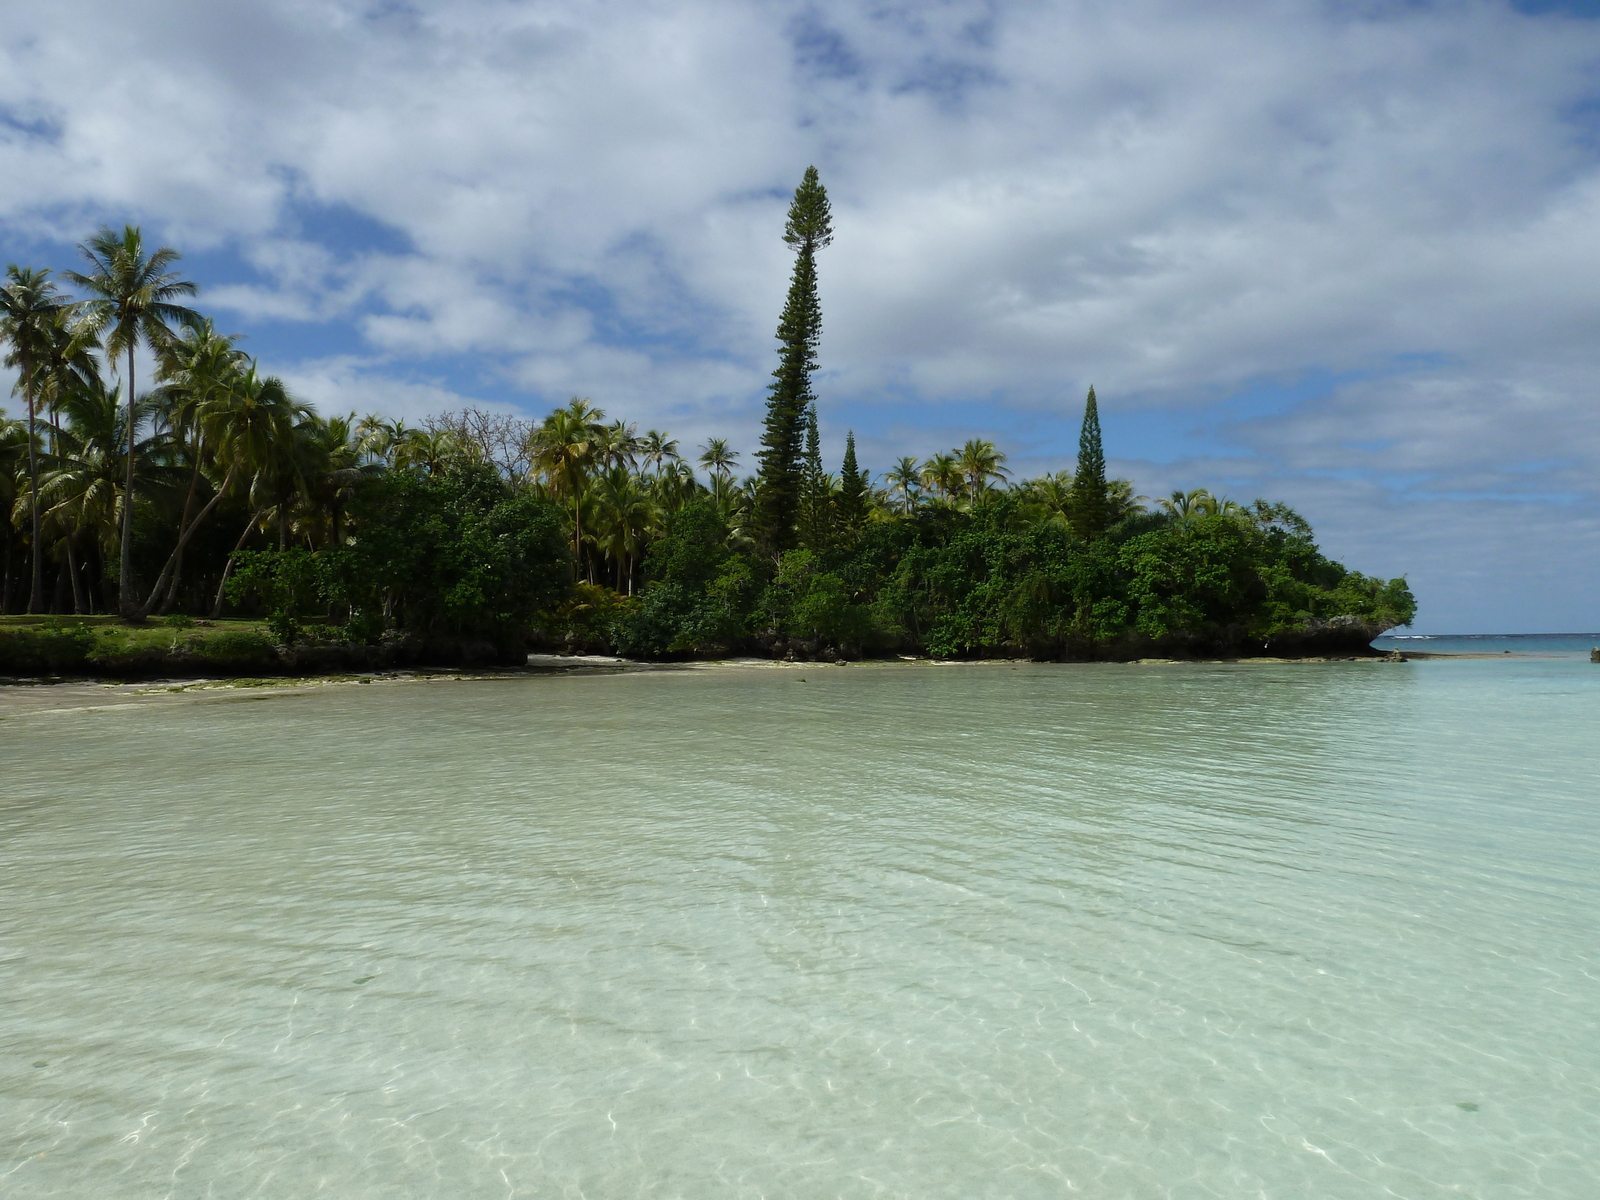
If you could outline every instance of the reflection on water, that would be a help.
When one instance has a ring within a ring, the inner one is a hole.
[[[319,691],[246,703],[222,699],[0,722],[0,1192],[7,1196],[959,1196],[1590,1197],[1600,1193],[1600,825],[1591,759],[1600,721],[1600,670],[1581,662],[1281,666],[878,666],[678,672]]]

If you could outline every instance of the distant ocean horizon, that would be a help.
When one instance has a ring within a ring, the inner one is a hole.
[[[1514,634],[1450,634],[1388,633],[1374,639],[1373,646],[1386,649],[1412,650],[1420,653],[1461,654],[1490,654],[1494,653],[1570,657],[1587,657],[1593,647],[1600,646],[1600,632],[1584,633]]]

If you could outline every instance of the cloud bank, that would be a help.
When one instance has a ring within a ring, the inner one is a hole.
[[[824,418],[834,447],[853,426],[871,463],[979,434],[999,440],[1021,469],[1053,469],[1069,461],[1083,392],[1094,381],[1106,408],[1113,461],[1151,494],[1184,485],[1282,497],[1306,509],[1330,550],[1370,572],[1410,572],[1428,629],[1599,627],[1600,440],[1592,397],[1600,289],[1600,23],[1497,3],[965,3],[924,4],[610,3],[72,3],[0,13],[0,253],[60,267],[96,223],[131,221],[184,248],[207,305],[323,407],[417,413],[476,399],[535,411],[575,393],[692,441],[728,432],[752,452],[789,261],[779,237],[786,200],[806,163],[817,163],[835,204],[836,244],[823,254]]]

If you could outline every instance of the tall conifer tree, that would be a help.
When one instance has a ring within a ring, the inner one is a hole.
[[[1092,384],[1088,392],[1080,437],[1078,457],[1071,492],[1071,503],[1073,522],[1077,532],[1090,541],[1104,533],[1109,521],[1110,511],[1103,445],[1095,392]]]
[[[847,530],[857,530],[865,523],[868,476],[859,468],[853,431],[847,434],[846,445],[840,479],[840,493],[838,501],[840,524]]]
[[[816,408],[814,403],[807,406],[805,428],[805,448],[802,465],[801,487],[797,518],[800,543],[808,548],[820,549],[827,545],[831,532],[831,484],[824,471],[820,447],[820,434]]]
[[[802,444],[806,410],[814,398],[810,379],[817,367],[821,320],[814,252],[832,242],[831,208],[815,167],[810,166],[793,196],[783,239],[797,253],[791,284],[776,334],[780,343],[779,364],[773,375],[759,456],[760,464],[753,522],[764,547],[776,553],[794,546],[802,486]]]

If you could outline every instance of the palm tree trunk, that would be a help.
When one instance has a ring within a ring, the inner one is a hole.
[[[27,610],[30,614],[40,612],[43,604],[41,527],[39,503],[36,424],[36,405],[31,382],[27,388],[31,526],[31,547],[32,551],[30,597]],[[28,364],[23,363],[24,372],[28,370]]]
[[[178,544],[174,552],[174,560],[171,565],[171,576],[159,609],[160,614],[165,615],[172,609],[179,594],[184,545],[187,540],[184,532],[190,528],[190,514],[200,475],[199,445],[198,440],[195,448],[196,460],[180,523]],[[161,588],[159,582],[155,594],[161,594]]]
[[[234,548],[230,553],[223,572],[215,598],[210,619],[215,620],[220,617],[225,594],[226,583],[236,556],[243,547],[255,524],[256,514],[252,514]]]
[[[581,498],[574,482],[574,519],[575,523],[574,544],[574,579],[578,578],[582,568],[581,541]]]
[[[65,611],[69,581],[67,574],[58,561],[53,587],[52,599],[50,608],[51,614],[61,614]]]
[[[77,531],[73,530],[65,539],[67,567],[71,577],[74,611],[75,615],[84,615],[90,610],[75,551]]]
[[[132,547],[134,478],[135,424],[135,384],[134,343],[130,341],[127,352],[128,367],[127,374],[128,391],[127,466],[121,537],[119,581],[119,613],[126,620],[142,619],[134,591]]]
[[[149,613],[163,593],[167,593],[167,602],[163,605],[162,612],[168,611],[178,593],[178,572],[181,566],[183,552],[187,543],[226,493],[233,477],[234,470],[231,466],[221,485],[208,503],[181,532],[178,541],[149,597],[139,611],[141,619]],[[225,567],[224,582],[228,572]],[[246,536],[250,528],[247,524]]]

